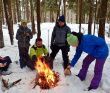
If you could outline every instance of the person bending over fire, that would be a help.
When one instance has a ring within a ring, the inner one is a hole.
[[[70,64],[67,68],[66,70],[71,69],[69,68],[74,67],[80,57],[82,53],[82,52],[86,52],[88,55],[84,58],[83,62],[82,67],[80,70],[78,75],[76,76],[82,81],[84,81],[86,78],[89,67],[92,62],[95,62],[94,72],[93,79],[92,78],[89,88],[88,86],[88,91],[92,89],[97,89],[99,87],[101,80],[103,72],[104,65],[106,61],[107,57],[109,53],[108,47],[106,42],[103,38],[94,36],[95,35],[84,35],[80,33],[75,32],[71,32],[73,33],[67,35],[67,39],[68,43],[69,44],[74,47],[76,47],[76,52]]]

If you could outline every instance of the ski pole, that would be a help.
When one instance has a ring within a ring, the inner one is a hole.
[[[48,31],[48,51],[50,54],[49,43],[49,28]]]

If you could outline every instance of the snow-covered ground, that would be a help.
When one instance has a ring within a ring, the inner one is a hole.
[[[90,65],[86,80],[82,82],[75,76],[79,71],[81,67],[83,58],[87,55],[84,52],[79,60],[79,61],[75,66],[75,67],[71,69],[73,75],[65,77],[63,73],[62,61],[63,63],[61,52],[59,52],[55,59],[54,64],[54,70],[58,72],[59,72],[60,76],[60,80],[57,87],[47,90],[43,90],[38,86],[34,89],[31,88],[35,85],[32,82],[33,80],[36,76],[36,71],[32,71],[28,68],[20,69],[19,64],[18,62],[14,62],[19,60],[17,44],[17,40],[15,38],[16,32],[18,28],[18,26],[16,25],[14,25],[14,45],[11,45],[10,42],[8,31],[6,26],[3,26],[3,32],[4,36],[5,46],[4,48],[0,49],[0,56],[6,56],[6,55],[10,56],[13,62],[10,67],[9,70],[13,72],[11,75],[6,76],[2,76],[4,79],[9,80],[10,83],[18,79],[22,79],[22,81],[20,83],[13,87],[8,90],[3,91],[3,92],[4,93],[110,93],[110,58],[110,54],[109,57],[108,57],[104,67],[103,76],[100,86],[97,90],[92,90],[88,92],[89,91],[84,91],[89,85],[94,73],[94,62]],[[50,53],[51,51],[48,46],[51,39],[51,35],[54,25],[54,23],[42,23],[41,26],[42,35],[41,36],[45,45],[46,45],[49,51]],[[68,24],[72,31],[78,31],[78,25],[76,24]],[[75,48],[71,47],[71,52],[70,50],[69,55],[70,61],[74,55],[75,51]],[[82,27],[82,31],[85,35],[87,32],[87,24],[83,24]],[[106,37],[106,41],[108,45],[110,51],[110,38]],[[33,39],[31,41],[31,45],[33,45],[35,41],[37,35],[34,35]],[[106,25],[106,32],[108,29],[108,25]],[[28,24],[29,27],[32,27],[30,26],[32,25]],[[0,93],[2,93],[1,90]],[[1,88],[1,84],[0,86]],[[1,89],[3,90],[3,88]]]

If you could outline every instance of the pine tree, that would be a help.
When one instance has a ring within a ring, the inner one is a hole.
[[[17,13],[16,6],[16,0],[12,0],[12,9],[13,19],[13,23],[17,23],[17,18],[16,11]]]
[[[40,22],[41,22],[40,9],[40,0],[37,0],[36,4],[37,8],[36,10],[37,16],[37,31],[38,31],[37,35],[38,39],[41,35]]]
[[[21,2],[20,4],[21,1],[20,0],[16,0],[16,3],[17,15],[18,22],[22,21],[21,20]]]
[[[82,0],[79,0],[79,33],[81,33],[81,28],[82,16]]]
[[[63,0],[64,7],[64,11],[65,21],[66,19],[66,0]]]
[[[60,17],[60,12],[61,0],[59,0],[59,1],[57,12],[56,22],[57,22],[59,15]],[[58,1],[58,0],[57,0],[56,4]]]
[[[101,0],[101,10],[99,16],[100,14],[99,19],[99,29],[98,36],[104,38],[105,38],[105,22],[107,10],[107,4],[108,0]]]
[[[2,29],[2,12],[3,14],[2,10],[3,12],[2,7],[2,0],[0,0],[0,48],[3,48],[4,46],[4,42]]]
[[[35,25],[34,20],[35,22],[34,17],[34,11],[33,4],[34,6],[33,1],[34,0],[30,0],[30,4],[31,12],[31,17],[32,29],[32,33],[35,34],[36,33],[35,29]]]
[[[5,13],[6,20],[8,27],[9,33],[11,44],[12,46],[13,44],[13,37],[14,33],[13,30],[13,26],[12,13],[11,4],[11,0],[3,0]]]
[[[25,9],[26,13],[26,18],[28,22],[30,19],[30,15],[29,4],[29,0],[25,0],[26,4],[25,8],[26,10]]]
[[[89,5],[90,6],[89,11],[89,15],[88,28],[88,34],[91,34],[92,23],[93,19],[93,0],[90,0]]]

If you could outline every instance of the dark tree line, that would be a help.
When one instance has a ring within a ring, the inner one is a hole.
[[[98,35],[99,36],[103,38],[105,37],[105,22],[110,22],[110,0],[63,0],[63,2],[62,1],[62,0],[24,0],[0,0],[0,48],[4,47],[4,42],[3,35],[2,24],[7,24],[10,38],[10,39],[12,46],[14,42],[13,39],[14,32],[13,29],[13,23],[16,23],[21,21],[21,19],[25,19],[32,24],[32,30],[33,34],[37,33],[37,37],[40,37],[41,35],[40,23],[43,22],[56,22],[58,18],[59,15],[65,15],[66,21],[70,23],[74,23],[74,22],[79,24],[79,32],[81,32],[81,24],[84,23],[88,23],[88,34],[95,34],[95,24],[99,24],[99,28]],[[94,22],[94,33],[92,33],[92,25]],[[37,21],[37,29],[35,29],[35,21]],[[63,7],[61,7],[62,3],[63,3]],[[75,15],[74,17],[72,16]]]

